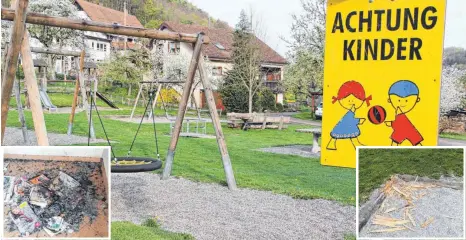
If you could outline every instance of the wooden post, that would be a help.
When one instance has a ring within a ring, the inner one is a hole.
[[[16,79],[14,83],[16,101],[17,105],[19,120],[20,124],[21,122],[21,126],[24,142],[27,145],[29,142],[27,135],[27,127],[25,119],[24,112],[21,99],[20,86],[19,79]]]
[[[280,117],[279,128],[279,130],[282,130],[283,128],[284,118],[282,114]]]
[[[97,97],[98,85],[98,81],[97,77],[93,76],[94,82],[94,94],[93,96],[94,100],[94,104],[96,104]]]
[[[76,108],[78,102],[79,88],[79,77],[77,73],[76,78],[75,85],[75,89],[73,98],[72,107],[69,119],[68,129],[67,134],[70,135],[72,134],[72,131],[74,119]],[[79,71],[79,63],[78,58],[75,58],[75,66],[77,70],[76,72],[78,73]],[[82,53],[82,58],[84,58],[84,50]]]
[[[149,115],[149,119],[153,118],[152,117],[152,114],[154,114],[156,103],[157,105],[157,100],[159,95],[160,95],[162,87],[162,84],[159,84],[157,90],[155,97],[153,101],[152,107],[151,111]]]
[[[25,77],[25,83],[28,94],[29,103],[31,109],[35,132],[37,140],[39,146],[47,146],[49,145],[43,111],[40,97],[38,84],[34,69],[32,54],[30,50],[29,39],[29,34],[27,30],[25,30],[24,38],[22,42],[21,52],[22,62],[23,69]]]
[[[84,72],[84,56],[80,58],[79,80],[82,98],[83,109],[84,108],[86,112],[88,122],[90,125],[90,135],[92,139],[95,139],[95,134],[93,124],[93,122],[90,115],[90,111],[93,106],[89,106],[87,99],[86,84],[86,80]],[[84,54],[80,55],[83,56],[83,55]]]
[[[6,127],[9,107],[9,103],[14,83],[21,46],[23,39],[25,28],[26,12],[28,4],[28,0],[17,0],[14,13],[14,21],[12,27],[11,33],[10,44],[6,58],[4,71],[2,74],[1,104],[1,141],[3,144],[4,135]]]
[[[235,179],[225,139],[222,129],[220,119],[216,108],[216,104],[210,80],[209,81],[208,76],[204,63],[202,56],[199,59],[199,72],[201,81],[203,85],[207,103],[213,123],[219,149],[221,156],[225,174],[227,184],[230,190],[234,190],[237,188]]]
[[[265,129],[266,128],[267,120],[267,111],[264,111],[264,119],[263,120],[262,129]]]
[[[140,84],[139,90],[136,98],[135,101],[130,117],[130,120],[132,120],[135,110],[136,109],[139,98],[142,93],[143,85],[145,84],[141,83],[143,84]]]
[[[168,151],[162,176],[162,179],[168,179],[170,175],[172,170],[172,166],[177,143],[179,138],[186,109],[194,79],[195,74],[197,69],[200,58],[201,53],[201,49],[203,42],[203,34],[199,34],[196,43],[194,47],[191,61],[187,76],[187,79],[184,85],[183,92],[181,100],[179,104],[178,112],[174,128],[172,133]]]

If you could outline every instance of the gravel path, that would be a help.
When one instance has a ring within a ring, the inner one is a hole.
[[[5,131],[4,146],[37,146],[37,140],[34,131],[28,130],[27,135],[29,140],[29,144],[25,144],[23,139],[22,130],[19,128],[15,128],[7,127]],[[48,133],[49,144],[52,146],[62,146],[76,144],[83,144],[88,142],[87,137],[77,136],[73,135],[69,136],[65,134]],[[94,141],[91,140],[91,143],[96,143],[107,142],[103,139],[97,139]]]
[[[264,148],[258,149],[259,151],[266,152],[281,154],[294,155],[304,157],[320,157],[320,153],[312,153],[312,145],[291,145],[287,146],[283,146],[275,147]]]
[[[336,202],[318,199],[314,200],[301,200],[282,195],[274,194],[270,192],[247,189],[240,189],[236,191],[229,191],[226,187],[216,184],[197,183],[185,179],[173,178],[161,182],[159,175],[150,173],[117,174],[112,173],[112,221],[130,221],[138,224],[147,219],[157,217],[161,222],[163,228],[175,232],[183,232],[192,234],[198,240],[209,239],[343,239],[345,234],[354,233],[355,227],[355,208],[351,206],[344,206]]]

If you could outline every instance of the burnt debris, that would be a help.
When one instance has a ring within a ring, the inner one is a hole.
[[[35,171],[32,169],[26,169],[22,163],[28,160],[10,160],[10,167],[13,162],[17,163],[17,169],[13,172],[7,169],[5,175],[4,187],[5,213],[7,216],[5,222],[5,230],[10,232],[19,231],[20,236],[28,236],[39,231],[44,230],[48,235],[52,236],[63,233],[71,233],[79,231],[80,227],[86,216],[91,223],[95,220],[98,214],[98,204],[99,200],[106,200],[105,195],[97,193],[97,186],[90,180],[94,174],[101,174],[100,163],[87,163],[77,162],[57,164],[56,162],[52,163],[45,162],[46,167],[39,171]]]

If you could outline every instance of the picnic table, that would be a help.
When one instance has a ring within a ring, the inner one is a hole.
[[[321,149],[318,142],[320,137],[321,137],[321,129],[319,128],[311,128],[307,129],[297,129],[296,132],[308,133],[312,133],[313,135],[313,140],[312,153],[318,153],[322,150]]]
[[[263,129],[268,128],[277,129],[281,130],[286,127],[284,123],[290,123],[290,117],[284,116],[269,116],[265,113],[227,113],[227,118],[229,122],[229,127],[237,127],[238,125],[237,121],[242,121],[241,125],[243,130],[247,130],[250,128],[259,128]],[[278,125],[274,125],[274,123],[278,123]]]

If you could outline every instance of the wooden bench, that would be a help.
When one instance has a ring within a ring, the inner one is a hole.
[[[320,128],[311,128],[309,129],[297,129],[296,132],[308,133],[312,133],[313,135],[313,140],[312,153],[317,153],[321,151],[321,149],[318,142],[320,137],[322,133]]]
[[[278,129],[280,130],[287,127],[284,123],[289,123],[291,119],[290,117],[282,116],[268,116],[264,113],[251,113],[253,114],[245,113],[227,113],[228,126],[236,128],[241,126],[243,130],[247,130],[252,128],[255,129]]]

